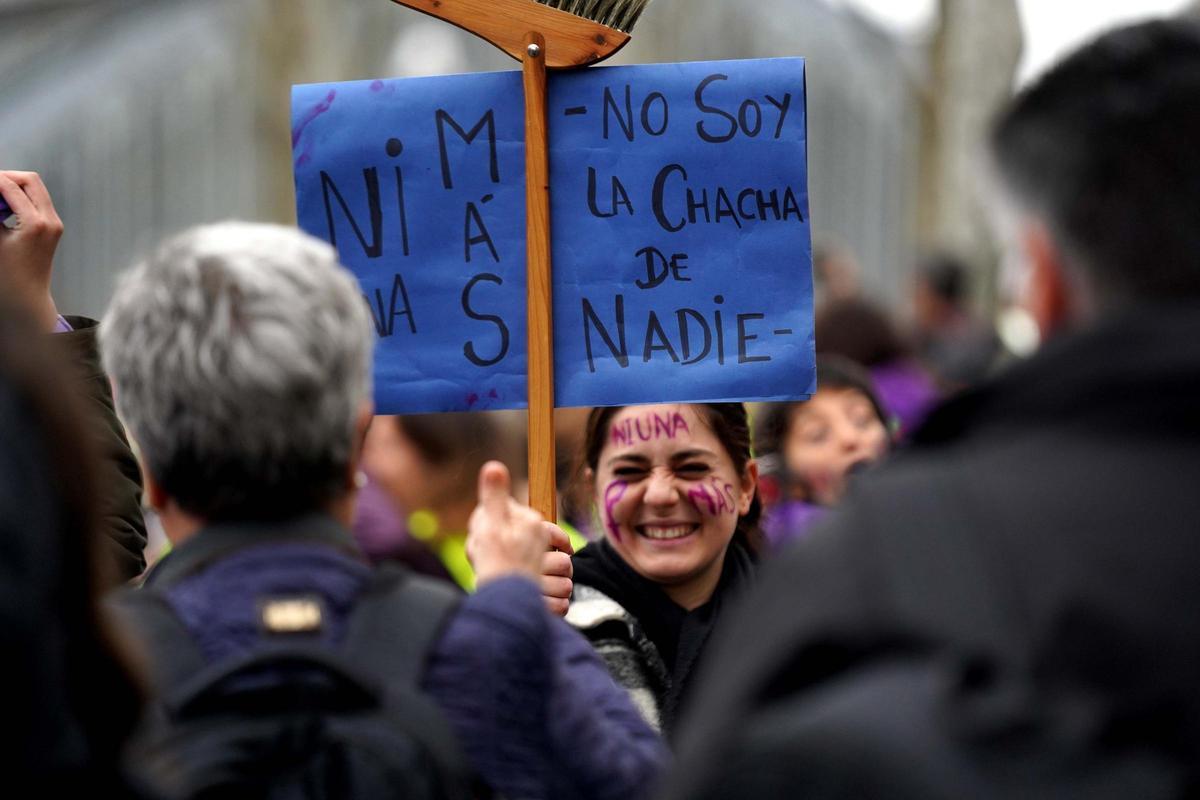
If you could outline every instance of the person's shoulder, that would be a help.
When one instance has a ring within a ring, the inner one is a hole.
[[[54,333],[48,336],[55,351],[85,378],[90,379],[103,375],[97,338],[98,322],[94,319],[82,316],[64,315],[70,330]]]
[[[811,562],[815,559],[838,558],[845,551],[861,552],[879,546],[881,538],[892,536],[897,527],[919,526],[926,506],[932,505],[939,492],[936,487],[948,485],[953,479],[954,469],[943,454],[906,453],[869,473],[857,477],[840,505],[805,520],[806,534],[787,543],[767,564],[774,572],[778,561]]]
[[[891,537],[898,526],[913,526],[915,536],[930,519],[942,516],[950,507],[962,502],[965,488],[976,486],[973,479],[979,464],[990,459],[994,448],[990,442],[964,430],[959,436],[940,440],[936,444],[907,446],[894,454],[883,465],[856,478],[841,507],[825,521],[817,521],[816,527],[831,526],[854,529],[867,539],[881,534]]]
[[[789,543],[762,565],[755,595],[765,608],[791,608],[787,617],[773,624],[796,632],[836,623],[853,626],[878,623],[882,618],[893,616],[897,595],[908,595],[910,585],[920,585],[929,575],[928,563],[949,563],[972,544],[974,534],[962,531],[963,521],[973,518],[961,482],[961,464],[958,456],[912,452],[866,475],[859,476],[841,505],[813,524],[805,535]]]
[[[636,659],[659,659],[657,652],[645,633],[638,619],[619,603],[598,589],[586,585],[576,584],[565,622],[578,631],[596,648],[603,653],[625,653],[636,654]]]
[[[574,628],[584,630],[596,628],[607,623],[627,623],[632,621],[632,616],[625,608],[603,592],[593,587],[577,583],[574,588],[566,620]]]
[[[942,527],[942,522],[950,520],[976,487],[972,477],[975,463],[985,455],[976,442],[962,441],[930,449],[914,448],[897,454],[892,460],[875,470],[857,478],[840,506],[825,518],[814,524],[814,534],[831,529],[836,535],[828,537],[841,540],[854,549],[889,550],[900,535],[910,542],[922,540]]]

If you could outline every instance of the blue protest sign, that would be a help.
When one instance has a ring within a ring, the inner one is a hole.
[[[559,75],[550,88],[557,398],[563,406],[687,400],[791,399],[811,393],[811,251],[807,203],[804,68],[801,59],[622,67]]]
[[[524,407],[525,385],[523,116],[520,73],[488,74],[298,86],[292,91],[293,147],[299,227],[332,243],[362,285],[379,337],[375,358],[376,405],[381,413]]]
[[[561,406],[696,401],[804,398],[814,390],[810,229],[808,217],[804,62],[800,59],[764,60],[600,68],[549,76],[556,401]],[[380,338],[376,356],[376,399],[380,411],[398,413],[525,407],[523,108],[519,72],[299,86],[293,89],[293,142],[299,223],[304,230],[332,242],[362,283]]]

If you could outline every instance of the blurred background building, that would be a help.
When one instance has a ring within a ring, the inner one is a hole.
[[[380,0],[0,0],[0,166],[41,171],[67,226],[54,276],[60,308],[95,314],[104,309],[115,274],[167,234],[192,224],[232,217],[288,222],[294,221],[287,91],[292,83],[513,68],[514,64],[488,45],[458,30]],[[858,0],[655,0],[617,64],[801,55],[808,59],[811,212],[816,243],[850,253],[865,291],[896,309],[904,306],[917,253],[929,248],[951,249],[983,276],[993,271],[997,256],[976,199],[979,139],[993,110],[1012,89],[1033,4],[1016,0],[937,0],[893,2]],[[1062,2],[1039,5],[1081,9],[1105,3]],[[893,24],[897,8],[909,8],[909,21]],[[992,310],[996,298],[983,290],[977,300]]]

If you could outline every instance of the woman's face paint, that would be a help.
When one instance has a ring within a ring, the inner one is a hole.
[[[606,488],[604,494],[605,523],[606,529],[615,541],[620,541],[620,527],[614,516],[614,508],[624,496],[628,485],[625,481],[617,480],[611,482]]]
[[[754,490],[754,474],[738,475],[731,457],[710,428],[702,408],[680,405],[626,407],[613,416],[598,462],[596,478],[597,508],[603,510],[605,530],[613,547],[634,570],[648,579],[661,583],[671,596],[697,596],[704,603],[718,580],[725,553],[740,515],[748,510]]]
[[[688,498],[701,510],[712,516],[718,516],[722,514],[737,511],[733,493],[734,487],[728,483],[721,483],[719,479],[714,477],[706,484],[702,483],[687,490]]]
[[[673,439],[682,432],[690,434],[690,429],[684,416],[678,411],[652,411],[640,415],[619,420],[615,418],[610,422],[609,439],[612,444],[619,447],[661,438]]]

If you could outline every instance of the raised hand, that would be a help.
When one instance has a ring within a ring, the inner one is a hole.
[[[546,605],[551,612],[560,616],[566,616],[573,587],[573,568],[571,558],[573,550],[570,540],[565,531],[550,522],[543,523],[550,535],[550,551],[543,554],[540,579],[539,583]]]
[[[482,585],[503,576],[518,574],[539,582],[542,576],[543,559],[551,544],[551,526],[536,511],[515,501],[511,495],[511,478],[508,470],[501,462],[491,461],[482,466],[479,476],[478,503],[468,522],[467,552],[476,573],[477,584]]]
[[[54,253],[63,232],[63,224],[56,211],[47,189],[37,172],[0,171],[0,193],[14,214],[0,228],[0,278],[19,303],[27,307],[44,330],[53,330],[57,319],[57,311],[51,293],[51,276]]]

